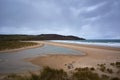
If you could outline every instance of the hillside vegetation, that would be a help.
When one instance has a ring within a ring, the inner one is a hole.
[[[4,50],[15,49],[29,46],[37,45],[37,43],[31,42],[27,42],[13,41],[0,41],[0,51]]]
[[[84,38],[80,38],[75,36],[67,36],[55,34],[42,34],[40,35],[0,35],[0,41],[15,41],[28,40],[84,40]]]

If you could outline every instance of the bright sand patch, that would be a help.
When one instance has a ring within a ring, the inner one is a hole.
[[[55,55],[57,54],[53,55],[41,56],[31,59],[28,60],[30,61],[34,64],[41,66],[48,66],[52,68],[60,69],[61,68],[67,71],[67,70],[73,69],[79,67],[90,67],[94,66],[94,68],[97,64],[108,63],[119,61],[120,63],[120,49],[118,48],[105,47],[97,46],[84,45],[76,44],[66,44],[62,43],[46,42],[40,42],[40,43],[52,45],[58,46],[65,47],[78,50],[81,52],[85,53],[87,54],[83,56],[75,55]],[[73,66],[69,68],[71,69],[68,69],[69,64],[70,65],[71,65]]]

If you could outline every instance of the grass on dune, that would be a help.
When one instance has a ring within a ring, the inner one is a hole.
[[[0,41],[0,51],[5,50],[13,49],[25,47],[30,46],[36,45],[38,43],[31,42],[27,42],[13,41]]]
[[[79,68],[75,69],[73,73],[70,74],[72,75],[68,75],[64,70],[60,69],[61,70],[54,69],[48,68],[50,67],[46,67],[38,74],[33,74],[32,72],[30,76],[22,76],[14,74],[12,74],[8,76],[7,76],[5,80],[120,80],[120,79],[116,77],[110,78],[110,77],[106,75],[102,75],[102,77],[101,77],[96,73],[92,71],[94,70],[90,70],[92,69],[87,67],[83,68]]]
[[[32,75],[30,76],[20,76],[15,74],[7,75],[9,76],[5,79],[8,80],[68,80],[67,77],[68,79],[67,73],[61,69],[60,70],[54,69],[48,68],[50,67],[46,67],[38,74],[29,73]]]

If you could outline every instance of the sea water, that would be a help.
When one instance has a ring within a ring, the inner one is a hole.
[[[71,43],[84,44],[94,45],[103,46],[117,47],[119,47],[120,49],[120,39],[93,39],[89,40],[50,40],[53,42],[58,42]]]

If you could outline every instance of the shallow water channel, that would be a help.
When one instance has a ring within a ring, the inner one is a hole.
[[[68,54],[79,55],[83,55],[83,53],[80,53],[80,51],[75,50],[67,48],[55,46],[49,45],[43,45],[45,46],[41,47],[30,49],[23,50],[15,52],[1,53],[0,54],[0,73],[17,73],[21,72],[32,71],[39,70],[40,68],[39,66],[35,65],[32,64],[32,63],[24,61],[25,58],[33,58],[39,56],[50,54]]]

